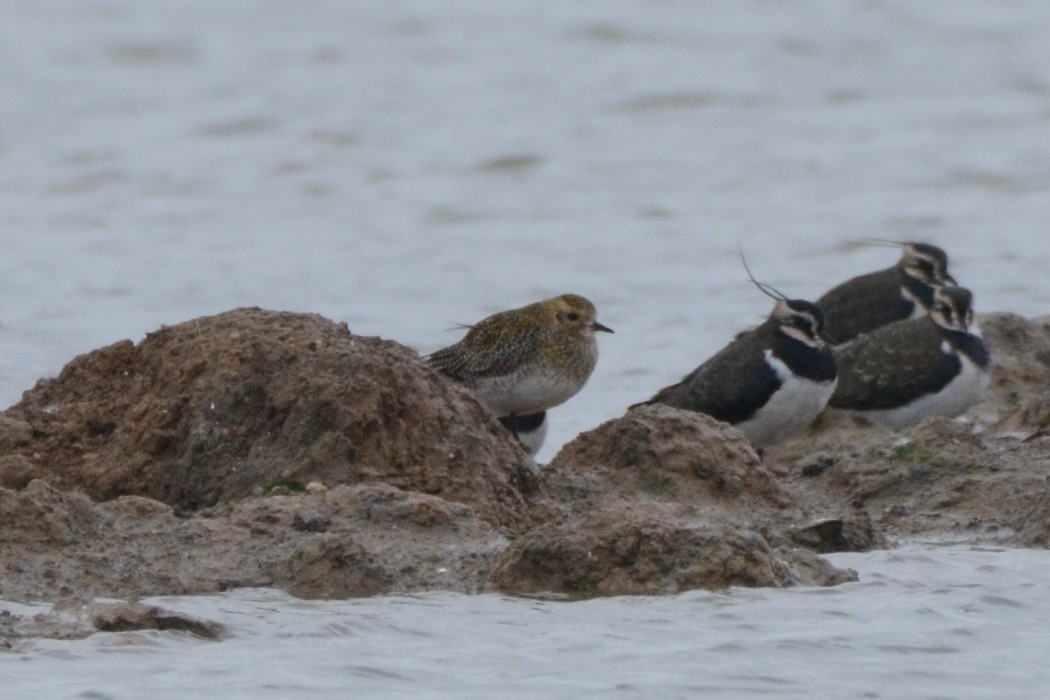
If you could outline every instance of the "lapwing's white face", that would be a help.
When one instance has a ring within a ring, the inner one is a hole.
[[[780,332],[787,336],[803,342],[812,347],[820,347],[826,344],[822,335],[824,316],[820,307],[813,303],[802,300],[778,300],[772,316],[777,320]]]
[[[955,280],[947,271],[948,263],[946,254],[939,248],[926,244],[910,243],[904,245],[904,253],[902,259],[904,272],[911,277],[924,283],[934,285],[956,284]]]
[[[973,322],[972,295],[968,290],[958,287],[941,287],[936,290],[931,316],[938,325],[951,330],[967,331]]]

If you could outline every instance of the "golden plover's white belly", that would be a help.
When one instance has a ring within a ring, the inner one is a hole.
[[[807,428],[826,406],[837,384],[837,380],[822,382],[796,377],[784,364],[767,350],[766,360],[783,383],[779,389],[754,416],[734,426],[742,431],[754,448],[763,448],[797,435]]]
[[[573,380],[567,377],[549,373],[534,372],[489,378],[481,378],[474,381],[474,391],[485,405],[497,416],[526,415],[540,412],[564,403],[582,388],[583,382]]]
[[[858,413],[874,424],[895,429],[899,429],[931,417],[955,417],[965,412],[982,398],[990,378],[989,371],[981,369],[966,356],[960,355],[962,366],[961,372],[938,393],[921,397],[906,405],[895,408],[863,411]]]

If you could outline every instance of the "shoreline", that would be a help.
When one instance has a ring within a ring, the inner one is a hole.
[[[210,594],[241,587],[277,587],[299,597],[335,599],[432,591],[558,596],[568,599],[747,586],[832,585],[856,579],[856,572],[832,566],[822,554],[890,548],[901,542],[1045,549],[1050,541],[1048,406],[1039,395],[1050,382],[1050,320],[982,313],[981,324],[993,353],[993,374],[986,399],[961,420],[934,419],[898,432],[858,426],[851,418],[823,417],[805,436],[776,447],[761,461],[737,430],[704,416],[658,406],[635,410],[578,435],[545,466],[537,466],[468,393],[427,370],[414,352],[393,342],[364,338],[319,316],[242,309],[161,329],[135,346],[126,341],[76,358],[56,378],[42,380],[0,418],[0,509],[3,531],[1,599],[20,602]]]

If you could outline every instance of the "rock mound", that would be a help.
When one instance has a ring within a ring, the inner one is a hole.
[[[993,355],[993,365],[989,388],[985,400],[970,413],[982,424],[991,424],[996,433],[1014,432],[1021,437],[1050,429],[1050,353],[1050,316],[1026,319],[1012,313],[982,314],[979,319],[983,335]]]
[[[18,489],[36,477],[58,488],[80,490],[99,501],[130,494],[146,496],[189,511],[261,493],[279,485],[295,490],[312,481],[333,484],[383,483],[471,505],[484,520],[509,528],[522,524],[523,502],[516,483],[528,460],[524,452],[472,397],[427,368],[412,350],[390,341],[352,335],[347,327],[315,315],[241,309],[160,329],[135,346],[127,340],[76,358],[54,379],[42,380],[0,418],[0,485]]]
[[[786,498],[771,475],[762,466],[757,454],[740,431],[705,414],[652,405],[632,409],[625,416],[582,434],[562,448],[551,463],[552,467],[605,479],[614,488],[625,494],[644,493],[687,501],[694,504],[717,502],[723,504],[726,498],[759,499],[783,505]]]
[[[812,554],[797,550],[791,534],[808,515],[790,507],[792,497],[763,466],[740,431],[705,415],[656,405],[637,408],[580,436],[563,448],[542,475],[531,513],[543,524],[514,540],[495,571],[495,581],[503,590],[518,593],[555,593],[575,597],[676,592],[693,588],[724,588],[730,586],[782,586],[794,583],[829,585],[856,578],[854,572],[838,570]]]
[[[515,540],[495,570],[495,580],[502,589],[519,593],[564,593],[576,598],[604,595],[665,594],[698,588],[718,589],[733,586],[786,586],[793,580],[787,565],[779,559],[763,538],[727,525],[680,516],[674,508],[624,502],[590,510],[577,518],[542,526]]]

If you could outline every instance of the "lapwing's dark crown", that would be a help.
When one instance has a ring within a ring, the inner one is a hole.
[[[825,321],[824,313],[819,305],[805,300],[797,299],[785,299],[777,302],[773,312],[773,318],[778,322],[778,330],[789,335],[800,335],[804,338],[816,342],[823,342],[822,333]]]
[[[900,269],[906,274],[927,284],[939,285],[954,283],[954,279],[947,273],[948,263],[947,254],[939,247],[923,243],[903,243],[904,250],[899,265]]]
[[[960,287],[938,287],[935,292],[931,316],[937,325],[950,330],[967,331],[972,321],[973,314],[972,307],[972,293],[967,289]]]

